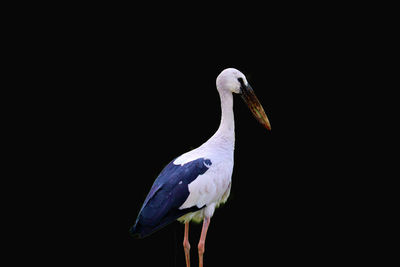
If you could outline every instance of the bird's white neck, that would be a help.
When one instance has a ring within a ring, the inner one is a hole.
[[[222,149],[225,149],[230,151],[234,150],[235,137],[234,126],[233,100],[233,96],[231,92],[227,92],[222,90],[218,90],[221,102],[221,119],[219,127],[217,131],[206,143],[211,143],[216,146]]]
[[[225,160],[231,160],[233,163],[234,146],[235,140],[234,125],[233,102],[233,97],[232,93],[228,92],[220,92],[223,90],[219,90],[221,102],[221,121],[218,129],[214,135],[207,141],[199,147],[186,153],[175,159],[174,164],[184,164],[188,162],[205,156],[210,157],[210,155],[218,155],[218,158]]]

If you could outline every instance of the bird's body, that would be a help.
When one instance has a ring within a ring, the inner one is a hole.
[[[144,237],[148,235],[169,223],[177,219],[182,222],[186,222],[192,220],[199,222],[203,220],[204,216],[212,217],[215,208],[226,201],[229,195],[230,191],[233,168],[234,146],[235,141],[233,109],[233,97],[231,92],[220,96],[222,113],[220,126],[217,131],[209,140],[199,147],[184,154],[175,159],[166,166],[154,183],[143,205],[137,220],[135,229],[131,231]],[[179,187],[187,187],[187,192]],[[168,201],[174,202],[167,206]],[[157,210],[160,214],[155,216]],[[146,227],[143,226],[146,221]]]
[[[172,222],[178,220],[185,223],[185,233],[184,246],[187,266],[190,266],[188,236],[188,222],[192,220],[197,221],[204,220],[201,238],[199,244],[200,266],[202,266],[202,253],[204,253],[204,242],[210,220],[214,213],[216,207],[227,201],[231,188],[231,180],[234,163],[235,132],[234,130],[233,93],[240,93],[245,101],[249,106],[253,114],[266,128],[270,130],[270,124],[259,102],[243,74],[235,69],[226,69],[217,77],[217,87],[221,101],[221,121],[217,132],[207,141],[199,147],[184,154],[171,161],[163,170],[155,181],[142,206],[135,224],[131,229],[131,233],[140,237],[144,237],[154,232]]]

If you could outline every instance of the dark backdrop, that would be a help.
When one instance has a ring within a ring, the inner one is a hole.
[[[88,167],[88,173],[96,171],[96,175],[91,174],[90,185],[101,184],[105,189],[95,191],[105,203],[97,206],[102,214],[103,207],[127,214],[127,228],[126,265],[167,266],[184,266],[183,239],[183,225],[176,222],[141,240],[132,239],[128,233],[152,184],[164,166],[174,158],[202,144],[217,130],[220,120],[220,101],[215,85],[216,78],[223,69],[233,67],[243,72],[260,100],[271,122],[272,131],[268,132],[255,120],[240,96],[234,95],[235,128],[236,132],[235,161],[230,198],[225,205],[216,210],[211,222],[206,242],[205,263],[214,265],[218,262],[228,266],[244,260],[251,265],[275,262],[307,262],[329,252],[325,246],[334,235],[339,236],[343,218],[332,216],[338,210],[334,205],[341,199],[334,188],[345,188],[346,178],[336,171],[337,160],[328,160],[327,155],[337,143],[325,134],[340,135],[334,116],[326,117],[324,111],[329,111],[330,95],[335,96],[331,79],[326,79],[325,69],[321,61],[326,59],[311,45],[306,47],[299,45],[302,36],[291,35],[285,39],[279,38],[283,33],[274,33],[272,39],[234,40],[230,43],[206,39],[198,46],[195,39],[169,43],[173,36],[149,43],[134,39],[118,43],[123,46],[120,51],[115,47],[109,51],[104,62],[96,54],[90,64],[98,65],[82,86],[92,89],[83,95],[79,90],[76,95],[84,112],[75,112],[82,130],[72,133],[80,138],[79,153],[74,156],[82,159],[80,164]],[[197,265],[197,245],[202,225],[191,224],[190,233],[192,264]],[[86,64],[82,63],[82,75],[86,74]],[[114,222],[114,215],[105,220]],[[96,87],[91,84],[91,80],[96,80]]]
[[[55,81],[50,84],[50,102],[55,108],[42,108],[52,118],[44,123],[52,128],[47,134],[51,136],[56,130],[54,148],[67,157],[64,161],[50,153],[52,159],[65,165],[60,170],[66,173],[62,183],[68,190],[68,210],[73,210],[72,219],[79,228],[112,246],[120,241],[107,242],[105,230],[123,229],[110,225],[127,214],[127,244],[125,252],[127,266],[185,266],[182,246],[183,226],[176,222],[143,240],[132,239],[128,233],[154,180],[165,165],[179,155],[202,144],[216,131],[220,120],[220,105],[215,83],[216,76],[226,67],[235,67],[245,74],[264,107],[272,126],[271,133],[263,129],[253,117],[239,96],[235,96],[236,146],[232,190],[228,202],[216,211],[212,219],[207,238],[205,258],[206,266],[229,266],[244,262],[250,266],[292,262],[308,264],[322,256],[324,265],[339,255],[345,255],[343,247],[350,253],[352,244],[342,230],[348,227],[348,216],[359,206],[351,206],[346,210],[346,196],[358,191],[358,182],[349,187],[349,176],[357,176],[339,166],[351,166],[356,159],[348,150],[359,136],[348,136],[350,131],[342,122],[348,115],[343,112],[343,102],[357,83],[348,83],[340,78],[353,76],[357,58],[346,56],[358,50],[357,45],[349,48],[349,41],[334,38],[324,26],[314,28],[318,21],[310,20],[311,27],[291,21],[287,27],[278,27],[285,23],[285,18],[259,23],[261,27],[254,33],[236,26],[244,20],[228,21],[214,25],[215,34],[211,34],[200,27],[196,30],[179,23],[183,30],[174,32],[174,27],[154,23],[152,27],[142,27],[143,21],[138,17],[140,21],[133,29],[116,31],[119,27],[108,28],[113,37],[99,33],[99,39],[91,42],[72,42],[67,49],[58,51],[67,60],[53,59],[66,67],[65,71],[50,65],[56,75],[41,74]],[[81,227],[84,221],[69,204],[77,190],[90,202],[87,206],[76,200],[84,215],[94,218],[93,226]],[[191,224],[192,265],[197,266],[197,244],[202,226]],[[100,253],[96,249],[94,258],[101,258],[110,252]],[[102,216],[90,216],[95,208]],[[351,123],[362,117],[352,115]],[[334,247],[332,240],[336,240],[339,246]],[[65,86],[59,91],[58,82]],[[112,213],[121,211],[122,217]],[[54,121],[60,126],[54,129]],[[69,236],[61,231],[62,237]],[[64,149],[57,147],[61,143]]]
[[[211,266],[221,263],[228,266],[246,261],[250,266],[275,262],[309,262],[328,253],[323,243],[336,232],[335,228],[325,226],[337,225],[337,220],[325,212],[334,200],[323,195],[332,194],[329,190],[330,183],[320,179],[323,175],[330,176],[332,168],[328,167],[323,171],[326,142],[318,138],[320,132],[326,132],[323,124],[306,125],[307,115],[313,113],[313,119],[319,120],[318,107],[324,105],[324,98],[315,93],[324,74],[317,56],[311,60],[300,46],[293,46],[289,40],[280,42],[278,37],[272,44],[262,41],[254,42],[257,48],[253,51],[251,43],[241,47],[239,42],[233,44],[227,51],[223,45],[213,43],[189,52],[184,42],[181,47],[150,49],[143,55],[136,52],[131,54],[125,63],[128,68],[117,74],[124,78],[114,93],[116,97],[111,120],[116,130],[115,142],[117,167],[122,170],[119,178],[126,189],[127,239],[127,265],[131,266],[133,262],[144,262],[148,266],[184,266],[183,239],[183,225],[176,222],[144,239],[138,240],[131,238],[128,233],[154,180],[166,164],[176,157],[202,144],[217,130],[220,120],[220,104],[215,82],[217,76],[224,68],[233,67],[243,72],[260,100],[271,122],[272,131],[268,132],[254,118],[239,96],[234,96],[236,143],[232,190],[227,203],[216,211],[212,219],[206,242],[205,263]],[[197,244],[202,227],[192,223],[190,229],[191,256],[193,266],[197,265]],[[316,95],[317,108],[310,108],[309,103],[314,101]]]
[[[370,115],[374,113],[375,102],[363,99],[366,87],[360,86],[360,81],[370,81],[359,64],[369,67],[369,50],[365,48],[371,38],[355,43],[362,21],[350,27],[345,20],[339,29],[340,16],[327,17],[328,23],[322,23],[328,9],[316,13],[321,17],[316,19],[294,9],[300,19],[289,14],[273,16],[275,9],[246,19],[240,6],[235,15],[204,28],[207,13],[202,14],[199,26],[186,26],[180,15],[173,26],[168,19],[152,24],[152,18],[134,15],[138,22],[117,22],[117,27],[107,26],[109,36],[99,27],[99,38],[91,42],[73,41],[67,44],[68,49],[56,50],[67,60],[53,59],[66,67],[65,71],[49,65],[60,77],[43,72],[40,77],[53,78],[55,83],[50,83],[51,93],[60,91],[59,97],[48,102],[63,111],[60,115],[51,109],[42,109],[53,116],[46,124],[54,130],[53,121],[60,124],[59,131],[63,136],[56,135],[55,145],[61,143],[70,153],[64,153],[64,149],[54,148],[67,156],[62,170],[68,173],[62,183],[81,191],[84,198],[89,198],[91,205],[83,207],[83,213],[91,213],[95,207],[103,217],[94,217],[94,224],[101,224],[94,230],[92,225],[82,229],[103,240],[106,230],[123,229],[110,225],[127,214],[126,266],[184,266],[182,243],[183,226],[176,222],[143,240],[133,240],[128,233],[154,180],[165,165],[179,155],[202,144],[216,131],[220,120],[220,105],[215,85],[216,76],[226,67],[235,67],[245,74],[264,107],[272,126],[271,133],[261,127],[239,97],[235,95],[236,146],[232,190],[227,203],[216,211],[212,219],[206,243],[205,266],[230,266],[244,262],[250,266],[269,265],[307,264],[326,265],[354,252],[357,237],[365,234],[353,219],[361,208],[369,208],[363,202],[365,198],[357,196],[365,178],[359,171],[371,169],[355,153],[367,151],[373,138],[365,139],[352,127],[357,124],[367,131],[371,126]],[[192,224],[190,233],[193,267],[197,261],[196,249],[201,226]],[[360,102],[371,106],[372,110],[357,108]],[[91,29],[85,27],[83,36],[90,36]],[[83,220],[75,214],[72,219],[80,224]],[[65,85],[65,90],[58,90],[58,83]],[[122,210],[122,217],[111,213]],[[349,106],[357,112],[347,112]],[[120,241],[108,242],[112,246]],[[96,252],[96,258],[104,254]]]

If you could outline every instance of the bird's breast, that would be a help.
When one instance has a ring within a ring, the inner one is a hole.
[[[199,208],[209,205],[213,203],[218,204],[225,195],[230,185],[233,168],[233,162],[229,160],[225,160],[221,161],[214,159],[212,164],[207,172],[199,176],[193,181],[188,185],[189,195],[187,199],[179,209],[189,208],[193,206],[197,206]]]

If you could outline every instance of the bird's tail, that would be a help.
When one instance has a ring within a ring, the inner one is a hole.
[[[140,238],[141,236],[140,237],[140,232],[138,230],[136,226],[138,225],[136,224],[132,226],[129,231],[130,235],[134,237],[135,238]]]
[[[130,233],[133,237],[138,238],[143,238],[148,236],[164,227],[173,222],[180,217],[190,212],[193,212],[201,209],[196,206],[182,210],[178,210],[169,213],[161,219],[157,220],[152,223],[144,223],[142,216],[139,215],[137,220],[134,226],[130,229]]]
[[[135,224],[135,225],[131,227],[129,231],[131,236],[132,236],[135,238],[141,239],[148,236],[149,235],[161,228],[164,225],[155,225],[157,226],[149,225],[142,225],[140,221],[138,220]]]
[[[160,228],[160,226],[147,225],[143,225],[140,220],[139,221],[140,215],[137,220],[133,226],[131,227],[129,231],[130,235],[134,237],[135,238],[141,239],[151,234]]]

